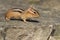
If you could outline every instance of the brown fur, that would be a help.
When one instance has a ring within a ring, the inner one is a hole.
[[[36,10],[31,7],[29,7],[29,8],[21,13],[12,11],[13,10],[8,10],[7,14],[6,15],[6,20],[9,20],[13,17],[17,19],[21,18],[25,23],[26,21],[26,19],[30,18],[39,17],[39,13],[36,11],[34,11]]]
[[[21,15],[19,12],[15,12],[14,10],[10,9],[9,9],[5,16],[6,20],[10,20],[12,18],[19,19]]]

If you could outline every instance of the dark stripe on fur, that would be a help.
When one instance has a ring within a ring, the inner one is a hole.
[[[25,10],[17,8],[12,8],[14,12],[16,12],[23,13],[21,12]],[[21,11],[20,12],[20,10],[21,10]]]
[[[21,9],[19,10],[25,11],[23,9],[19,8],[12,8],[13,10],[16,9]]]
[[[16,12],[23,13],[21,11],[13,11]]]

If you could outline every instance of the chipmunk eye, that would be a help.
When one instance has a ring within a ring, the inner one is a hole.
[[[36,13],[35,11],[34,13]]]

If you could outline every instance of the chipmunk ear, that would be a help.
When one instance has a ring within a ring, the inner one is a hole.
[[[28,9],[30,12],[33,8],[33,7],[31,4],[30,7]]]
[[[31,11],[33,9],[30,7],[29,6],[28,11]]]
[[[27,11],[30,11],[28,12],[32,13],[32,7],[30,6]]]
[[[29,5],[31,6],[28,8],[28,11],[32,13],[33,9],[34,9],[33,5]]]
[[[30,5],[30,8],[34,9],[35,7],[32,5]]]

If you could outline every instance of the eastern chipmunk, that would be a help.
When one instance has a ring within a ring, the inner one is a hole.
[[[12,18],[16,18],[17,19],[21,18],[25,23],[26,21],[26,19],[31,18],[39,17],[39,13],[32,7],[29,7],[28,9],[24,11],[20,10],[16,11],[12,10],[8,10],[7,14],[5,15],[6,19],[6,20],[10,20]],[[18,13],[18,11],[19,11],[19,12]]]

